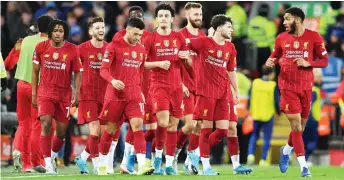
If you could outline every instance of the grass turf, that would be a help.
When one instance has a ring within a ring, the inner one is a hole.
[[[149,179],[154,180],[173,180],[177,178],[180,180],[210,180],[214,179],[219,180],[242,180],[246,179],[255,180],[266,180],[270,179],[277,180],[296,180],[301,178],[300,168],[296,166],[293,166],[289,168],[287,173],[284,174],[280,173],[278,166],[273,166],[265,168],[258,167],[254,167],[253,173],[249,175],[232,175],[232,166],[230,165],[213,166],[213,169],[220,172],[220,176],[198,176],[192,175],[188,176],[183,173],[181,165],[179,168],[179,176],[159,176],[155,175],[147,176],[123,175],[117,173],[113,175],[104,176],[88,175],[80,175],[77,167],[73,165],[68,167],[58,169],[60,175],[48,175],[36,173],[22,173],[14,172],[13,167],[1,167],[1,179],[21,179],[36,180],[34,179],[43,180],[43,179],[50,180],[111,180],[145,180]],[[311,170],[313,180],[344,180],[344,168],[336,167],[312,167]],[[118,167],[114,171],[119,172]],[[91,168],[91,165],[87,166]],[[92,169],[89,170],[92,172]]]

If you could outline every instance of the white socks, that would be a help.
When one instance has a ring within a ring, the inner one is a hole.
[[[156,153],[155,151],[155,158],[162,158],[163,149],[159,150],[160,149],[155,149]]]
[[[145,154],[136,154],[137,159],[138,163],[138,169],[140,169],[145,166]]]
[[[111,171],[112,169],[113,171],[113,166],[114,156],[115,150],[118,142],[116,141],[112,141],[112,144],[111,144],[107,159],[107,169]]]
[[[88,152],[87,153],[85,149],[84,149],[80,156],[82,160],[87,161],[87,160],[90,155]]]
[[[46,166],[47,170],[49,168],[52,168],[53,167],[51,159],[51,157],[48,157],[44,158],[44,159]]]
[[[178,157],[182,149],[176,148],[176,150],[174,158],[177,159],[178,159]]]
[[[209,168],[211,168],[210,163],[210,159],[209,158],[205,158],[201,157],[202,164],[203,166],[203,170],[205,170]]]
[[[233,164],[233,169],[236,169],[239,165],[240,167],[240,157],[238,153],[237,155],[235,155],[231,156],[232,166]]]
[[[101,158],[97,157],[93,157],[95,158],[92,158],[92,163],[94,168],[98,168],[99,164],[99,159]]]
[[[58,157],[58,152],[51,151],[51,159],[54,160]]]
[[[306,163],[305,156],[300,156],[298,157],[297,158],[297,159],[299,163],[301,170],[302,173],[303,167],[304,167],[308,168],[307,161]]]
[[[173,165],[174,156],[165,155],[166,161],[166,167],[172,167]]]
[[[287,144],[283,149],[283,154],[285,155],[289,155],[293,149],[293,147],[292,147]]]

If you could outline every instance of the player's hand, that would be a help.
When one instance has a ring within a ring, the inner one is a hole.
[[[141,93],[142,97],[142,100],[144,104],[146,104],[145,97],[143,93]]]
[[[179,51],[178,55],[180,59],[189,59],[190,57],[189,51]]]
[[[111,82],[112,85],[115,89],[120,90],[124,89],[125,87],[125,85],[122,81],[113,79]]]
[[[189,97],[190,93],[187,87],[183,84],[182,85],[184,96],[185,97]]]
[[[161,69],[168,70],[171,64],[171,62],[166,60],[165,61],[161,61],[159,66]]]
[[[71,107],[76,107],[78,104],[78,100],[79,94],[73,93],[73,95],[71,103]]]
[[[235,105],[239,104],[239,98],[240,100],[239,93],[235,93],[233,97],[233,101]]]
[[[37,109],[38,108],[37,101],[37,95],[32,95],[32,106]]]
[[[21,39],[18,39],[14,46],[15,51],[17,51],[21,49],[21,44],[23,40],[23,38],[19,38]]]
[[[214,28],[212,27],[211,26],[208,30],[208,37],[213,37],[215,32]]]
[[[309,67],[310,65],[310,63],[302,58],[298,58],[293,61],[295,63],[296,61],[297,66],[302,67]]]
[[[265,64],[266,66],[270,67],[274,67],[275,65],[276,58],[268,58],[268,59]]]

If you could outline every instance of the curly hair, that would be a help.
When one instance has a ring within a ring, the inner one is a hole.
[[[55,25],[59,25],[63,26],[64,32],[64,40],[67,40],[69,36],[69,31],[70,31],[68,26],[66,22],[61,20],[53,20],[49,23],[48,28],[48,36],[50,40],[52,37],[52,32],[53,32],[55,27],[57,26]]]
[[[175,11],[174,9],[170,4],[166,3],[162,3],[158,5],[155,10],[155,16],[157,17],[159,11],[162,10],[166,10],[170,11],[172,17],[176,16],[175,15]]]

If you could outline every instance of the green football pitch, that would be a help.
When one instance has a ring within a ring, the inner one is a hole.
[[[271,179],[276,180],[294,180],[301,179],[300,175],[301,175],[299,167],[295,166],[290,167],[287,173],[283,174],[279,172],[278,166],[266,167],[268,168],[254,167],[253,173],[249,175],[232,175],[232,165],[222,165],[220,166],[213,166],[213,169],[221,173],[220,175],[215,177],[213,176],[199,176],[191,175],[189,176],[184,174],[180,165],[179,170],[179,175],[175,176],[163,176],[159,175],[143,176],[127,175],[117,174],[105,176],[86,175],[82,175],[78,174],[78,168],[75,166],[71,166],[59,169],[59,175],[48,175],[36,173],[20,173],[14,172],[13,167],[1,167],[1,179],[24,179],[33,180],[37,179],[42,180],[44,179],[49,180],[107,180],[113,179],[118,180],[145,180],[149,179],[154,180],[175,180],[176,178],[180,180],[210,180],[214,179],[219,180],[242,180],[246,179],[255,180],[267,180]],[[344,180],[344,168],[336,167],[312,167],[311,172],[314,180]],[[117,173],[119,168],[116,168]]]

